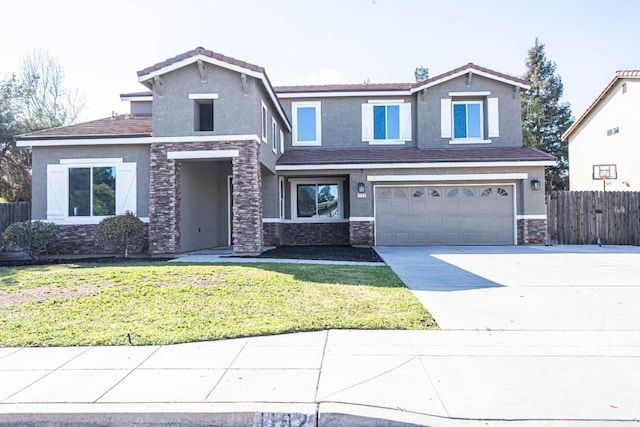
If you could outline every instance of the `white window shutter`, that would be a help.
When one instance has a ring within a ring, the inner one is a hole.
[[[56,220],[65,219],[66,215],[67,187],[67,168],[65,165],[55,164],[49,164],[47,167],[47,220]]]
[[[136,183],[136,163],[122,163],[117,165],[116,188],[116,215],[121,215],[128,211],[135,214],[137,210],[136,199],[137,186]]]
[[[447,98],[445,99],[441,99],[441,138],[451,138],[452,134],[452,118],[451,103],[451,99]]]
[[[411,141],[412,137],[411,103],[401,103],[400,106],[400,139],[404,141]]]
[[[373,141],[373,104],[362,104],[362,141]]]
[[[488,114],[488,137],[499,137],[499,123],[498,102],[498,98],[487,98]]]

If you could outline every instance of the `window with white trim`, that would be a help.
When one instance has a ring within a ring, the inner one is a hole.
[[[411,103],[405,103],[402,101],[370,101],[366,104],[362,104],[362,140],[371,144],[403,144],[407,141],[411,140],[412,127],[411,120]]]
[[[341,180],[330,180],[321,179],[317,180],[291,180],[292,207],[291,214],[292,219],[303,220],[341,220],[343,216],[342,201]]]
[[[281,129],[279,133],[280,149],[280,153],[284,153],[285,150],[284,145],[284,134],[282,130]]]
[[[262,139],[265,143],[267,142],[268,126],[268,111],[266,106],[262,101],[261,106],[261,113]]]
[[[136,163],[123,163],[121,159],[62,159],[59,164],[47,164],[47,220],[69,220],[75,223],[86,221],[98,220],[105,217],[136,211]]]
[[[194,131],[198,132],[203,131],[214,131],[214,100],[218,99],[218,94],[214,93],[193,93],[189,95],[189,99],[194,101]]]
[[[487,138],[499,137],[499,127],[498,98],[487,98],[488,92],[466,93],[450,93],[451,98],[441,99],[441,137],[450,139],[449,144],[489,143],[492,141]],[[465,98],[476,98],[474,99],[463,99]]]
[[[275,119],[272,118],[271,129],[272,148],[272,152],[277,153],[277,145],[278,147],[277,140],[277,134],[278,136],[277,129],[277,125]]]
[[[314,102],[292,102],[292,117],[293,121],[292,146],[321,146],[321,101]]]
[[[452,113],[453,139],[479,139],[483,138],[483,107],[481,101],[458,101],[452,103]]]

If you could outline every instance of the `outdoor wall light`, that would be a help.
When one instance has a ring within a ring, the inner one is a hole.
[[[361,182],[358,185],[358,192],[362,194],[363,193],[365,193],[365,184]]]
[[[541,189],[541,183],[538,179],[535,179],[531,180],[531,189],[535,191],[537,191]]]

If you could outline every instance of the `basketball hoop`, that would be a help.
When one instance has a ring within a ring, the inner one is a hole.
[[[603,191],[606,191],[606,185],[610,185],[612,183],[609,181],[617,179],[617,168],[616,164],[602,164],[598,165],[593,165],[593,173],[592,178],[595,180],[603,180]]]

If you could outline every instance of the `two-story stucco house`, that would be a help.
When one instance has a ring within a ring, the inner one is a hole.
[[[257,254],[267,245],[345,244],[360,245],[510,245],[542,242],[546,234],[544,167],[554,164],[554,157],[521,144],[520,93],[530,87],[527,81],[471,64],[417,83],[272,87],[264,68],[199,48],[139,71],[137,79],[151,91],[121,95],[132,106],[130,114],[19,136],[17,144],[33,148],[33,220],[50,220],[64,226],[66,246],[70,252],[90,251],[96,224],[106,216],[132,211],[147,222],[150,254],[171,254],[211,247],[231,245],[237,254]]]
[[[562,140],[568,143],[570,191],[640,191],[640,119],[640,70],[616,71],[613,78],[586,110],[562,136]]]

